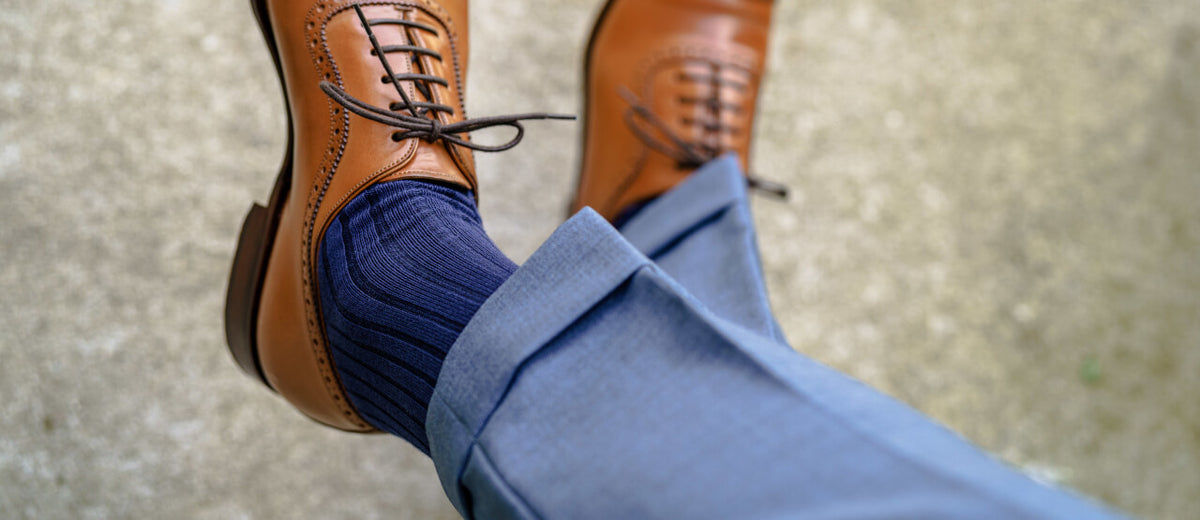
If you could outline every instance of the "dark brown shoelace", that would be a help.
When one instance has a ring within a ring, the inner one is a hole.
[[[630,105],[625,114],[626,123],[633,133],[649,147],[675,160],[680,168],[695,169],[725,153],[729,149],[721,142],[726,138],[748,130],[726,124],[721,116],[723,112],[741,113],[742,107],[732,103],[722,102],[720,98],[721,89],[734,89],[743,92],[750,85],[720,76],[720,64],[710,63],[711,74],[701,74],[685,72],[680,74],[680,80],[702,82],[709,85],[710,95],[702,97],[682,97],[678,100],[683,104],[703,106],[706,113],[701,117],[682,117],[682,125],[698,129],[699,139],[692,141],[686,140],[670,129],[668,125],[627,88],[621,87],[620,94]],[[747,172],[748,185],[752,188],[784,199],[788,194],[788,186],[760,178]]]
[[[330,81],[322,81],[319,86],[331,99],[358,116],[399,129],[391,135],[394,142],[416,137],[432,143],[442,140],[477,151],[496,152],[507,150],[517,145],[524,136],[524,128],[520,121],[552,119],[561,120],[575,120],[574,115],[531,113],[468,119],[448,124],[441,123],[437,117],[438,113],[454,114],[454,108],[447,105],[411,100],[401,86],[401,81],[409,81],[427,99],[432,100],[432,85],[450,86],[448,81],[442,77],[421,73],[395,74],[386,57],[387,53],[405,52],[413,54],[414,63],[421,67],[419,56],[424,55],[442,62],[442,55],[430,49],[414,45],[381,46],[371,27],[375,25],[403,25],[409,43],[416,40],[409,31],[424,31],[438,36],[435,28],[414,21],[401,19],[367,19],[357,3],[354,8],[373,46],[372,54],[378,57],[387,74],[380,81],[392,84],[402,101],[390,104],[387,110],[355,98]],[[506,143],[493,146],[476,144],[460,136],[482,129],[498,126],[510,126],[516,130],[516,135]]]

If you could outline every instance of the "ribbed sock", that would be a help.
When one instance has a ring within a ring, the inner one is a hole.
[[[429,449],[424,417],[446,353],[481,305],[517,268],[486,236],[472,196],[465,191],[421,181],[405,180],[376,184],[352,200],[330,224],[321,247],[318,274],[322,312],[334,362],[349,399],[365,420],[379,429],[404,438],[428,455]]]

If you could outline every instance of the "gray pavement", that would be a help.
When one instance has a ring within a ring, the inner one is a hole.
[[[766,270],[779,319],[796,349],[854,375],[930,414],[1013,464],[1145,518],[1186,519],[1200,511],[1200,102],[1200,3],[1190,0],[780,1],[754,156],[755,171],[793,186],[791,202],[756,201]],[[240,219],[252,199],[265,199],[284,143],[282,105],[270,61],[244,0],[0,0],[0,211],[0,518],[453,518],[428,461],[397,439],[336,433],[310,423],[240,373],[225,350],[221,325],[224,283]],[[596,0],[475,1],[469,107],[475,116],[541,110],[576,111],[580,101],[578,60]],[[528,256],[562,218],[577,159],[578,124],[535,123],[518,150],[480,157],[484,222],[503,249],[519,260]]]

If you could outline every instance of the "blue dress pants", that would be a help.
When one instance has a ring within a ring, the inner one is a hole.
[[[437,383],[426,421],[432,454],[444,491],[464,518],[631,519],[650,518],[725,519],[791,518],[820,519],[881,518],[1118,518],[1115,514],[1069,492],[1044,486],[997,461],[914,410],[796,352],[786,344],[767,302],[743,178],[736,161],[728,157],[711,162],[685,182],[644,208],[618,232],[589,208],[571,218],[485,303],[450,350]]]

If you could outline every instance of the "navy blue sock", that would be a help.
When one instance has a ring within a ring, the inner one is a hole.
[[[362,417],[376,428],[400,436],[429,454],[424,418],[445,354],[483,302],[515,271],[517,266],[498,249],[485,233],[473,199],[469,192],[421,181],[403,180],[376,184],[352,200],[330,224],[321,247],[318,274],[322,312],[334,363],[350,400]]]

